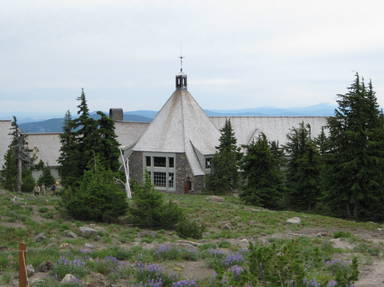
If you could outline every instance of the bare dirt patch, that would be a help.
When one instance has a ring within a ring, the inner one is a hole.
[[[384,285],[384,260],[374,262],[371,266],[366,266],[361,272],[360,278],[355,284],[356,287],[383,287]]]

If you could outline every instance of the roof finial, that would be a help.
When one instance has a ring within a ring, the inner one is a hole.
[[[184,58],[182,55],[178,58],[180,58],[180,72],[183,72],[183,58]]]
[[[183,49],[182,42],[180,42],[180,58],[179,56],[180,60],[180,71],[182,74],[183,70],[183,57],[184,59],[183,53]]]

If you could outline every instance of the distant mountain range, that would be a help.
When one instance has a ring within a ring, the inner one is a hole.
[[[204,110],[208,116],[330,116],[334,114],[335,106],[328,104],[318,104],[313,106],[289,108],[263,107],[234,110]],[[52,118],[50,119],[32,122],[25,122],[20,124],[22,131],[26,133],[40,133],[61,132],[63,127],[64,119],[62,118]],[[141,122],[151,122],[157,113],[157,111],[145,110],[124,112],[124,121]],[[97,118],[96,113],[91,113],[92,118]]]

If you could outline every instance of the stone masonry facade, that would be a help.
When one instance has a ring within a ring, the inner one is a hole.
[[[175,175],[175,179],[176,189],[172,192],[180,193],[184,193],[184,188],[188,176],[192,183],[192,192],[197,193],[202,192],[204,185],[204,176],[193,176],[192,172],[187,159],[185,153],[175,153],[175,168],[176,166]],[[143,158],[143,152],[134,151],[131,155],[129,159],[130,171],[130,177],[139,183],[143,182],[144,175]]]

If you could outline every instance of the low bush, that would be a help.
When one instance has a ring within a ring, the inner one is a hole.
[[[53,267],[52,272],[56,279],[60,281],[64,278],[65,275],[69,273],[73,275],[78,278],[81,278],[85,276],[89,271],[86,265],[86,261],[82,259],[77,258],[75,259],[70,259],[66,257],[63,256],[59,258],[59,259]]]
[[[132,221],[140,227],[155,228],[174,229],[177,223],[184,219],[183,211],[174,203],[170,201],[166,204],[164,201],[163,195],[159,192],[155,190],[149,179],[148,174],[143,185],[138,184],[134,184],[133,187],[134,194],[132,203],[129,209]]]
[[[26,192],[31,193],[33,191],[35,184],[36,184],[31,171],[27,171],[23,176],[22,181],[22,186],[21,188],[23,192]]]
[[[119,216],[124,215],[128,207],[127,202],[126,194],[122,188],[114,182],[115,173],[109,170],[106,170],[96,161],[93,168],[85,172],[80,182],[79,187],[67,187],[62,194],[62,203],[70,215],[76,219],[102,221],[109,222],[116,221]]]
[[[187,220],[189,219],[185,219],[179,223],[176,228],[177,233],[180,237],[185,238],[201,239],[206,228],[206,226],[195,221]]]

